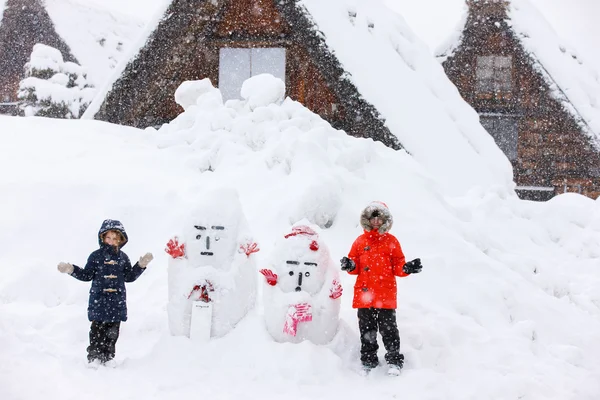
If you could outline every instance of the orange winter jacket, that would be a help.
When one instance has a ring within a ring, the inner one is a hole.
[[[353,308],[372,308],[397,309],[397,293],[396,276],[401,277],[408,276],[402,271],[405,263],[405,258],[400,245],[396,237],[389,233],[381,234],[376,231],[366,231],[358,237],[353,244],[348,257],[355,262],[356,268],[349,273],[353,275],[358,275],[354,289]]]

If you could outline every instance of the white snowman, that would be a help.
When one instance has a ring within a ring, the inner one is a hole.
[[[222,189],[206,194],[200,204],[191,214],[181,234],[171,239],[164,250],[169,254],[168,277],[169,299],[167,308],[171,333],[175,335],[187,336],[220,337],[232,330],[254,305],[256,296],[256,269],[254,255],[259,249],[257,245],[251,238],[237,192],[231,189]]]
[[[267,330],[276,341],[297,343],[307,340],[319,345],[330,343],[338,331],[339,323],[340,299],[342,291],[338,272],[327,247],[319,238],[315,227],[304,224],[294,226],[291,232],[283,237],[276,243],[267,268],[259,270],[265,278],[264,297],[264,314]]]

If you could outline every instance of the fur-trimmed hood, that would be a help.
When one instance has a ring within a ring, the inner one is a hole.
[[[372,227],[368,220],[374,216],[378,216],[383,219],[383,223],[378,230],[379,234],[384,234],[388,232],[391,228],[393,224],[393,218],[391,214],[389,209],[385,203],[378,201],[374,201],[369,204],[361,213],[360,221],[361,225],[365,231],[371,231]]]

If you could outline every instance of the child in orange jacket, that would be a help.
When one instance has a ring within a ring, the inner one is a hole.
[[[386,352],[385,358],[389,366],[388,375],[398,375],[404,363],[404,356],[399,352],[400,340],[396,321],[397,295],[396,277],[402,277],[421,272],[422,266],[419,258],[407,263],[397,238],[389,233],[393,223],[393,218],[387,206],[381,202],[372,202],[362,211],[360,221],[364,231],[354,242],[348,256],[341,259],[342,269],[352,275],[358,275],[354,288],[353,308],[357,308],[361,343],[361,361],[366,372],[379,364],[377,353],[377,331],[381,333]]]

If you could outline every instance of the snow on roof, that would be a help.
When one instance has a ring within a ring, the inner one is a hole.
[[[397,136],[406,150],[420,162],[428,166],[433,174],[442,176],[449,187],[455,185],[458,192],[467,189],[461,184],[468,181],[470,186],[510,185],[512,181],[512,168],[508,160],[487,132],[481,127],[477,113],[461,98],[459,92],[446,76],[444,70],[431,54],[425,44],[414,35],[401,16],[394,13],[379,0],[298,0],[299,5],[305,7],[307,15],[315,24],[316,29],[323,33],[327,45],[347,72],[350,79],[367,102],[372,103],[386,120],[386,124],[392,133]],[[115,70],[113,75],[100,90],[84,114],[83,119],[91,119],[98,111],[107,94],[130,62],[145,44],[162,19],[172,0],[163,0],[154,17],[146,26],[146,31],[138,37],[138,43],[131,48],[130,53]],[[464,178],[456,182],[457,175]],[[447,150],[454,147],[453,153]]]
[[[575,118],[597,147],[600,148],[600,70],[596,69],[592,63],[586,61],[584,56],[578,53],[569,45],[562,40],[540,12],[527,0],[513,0],[509,9],[509,17],[514,31],[526,50],[531,56],[534,61],[534,66],[542,75],[549,84],[553,94]]]
[[[99,110],[108,93],[112,90],[113,86],[125,70],[130,61],[132,61],[146,44],[151,35],[158,26],[160,22],[165,16],[166,11],[174,0],[158,0],[162,2],[156,8],[156,10],[152,17],[145,25],[141,32],[135,37],[125,54],[104,82],[104,84],[99,87],[94,99],[89,105],[81,119],[93,119],[95,115]]]
[[[508,10],[509,24],[525,50],[530,55],[534,67],[543,77],[548,84],[554,97],[559,100],[580,125],[584,133],[588,135],[597,148],[600,148],[600,68],[577,51],[557,34],[556,30],[529,0],[512,0]],[[454,51],[460,43],[461,35],[467,20],[468,7],[464,7],[463,17],[456,30],[448,35],[448,40],[439,46],[436,52],[442,61]]]
[[[80,64],[86,68],[89,80],[97,87],[107,80],[115,67],[127,52],[130,45],[137,37],[141,31],[144,24],[132,17],[120,15],[114,12],[88,6],[73,0],[45,0],[47,11],[55,26],[56,31],[65,41]]]
[[[316,24],[318,29],[323,32],[326,43],[343,66],[363,97],[377,108],[384,118],[391,132],[397,136],[402,144],[419,162],[428,166],[435,175],[442,176],[450,186],[456,176],[471,176],[473,182],[489,184],[494,181],[501,184],[512,180],[512,171],[509,162],[490,136],[481,126],[477,114],[460,96],[455,86],[450,82],[441,66],[430,53],[427,47],[412,32],[402,17],[392,12],[380,2],[356,0],[301,0]],[[478,165],[477,171],[473,170],[473,165]]]

